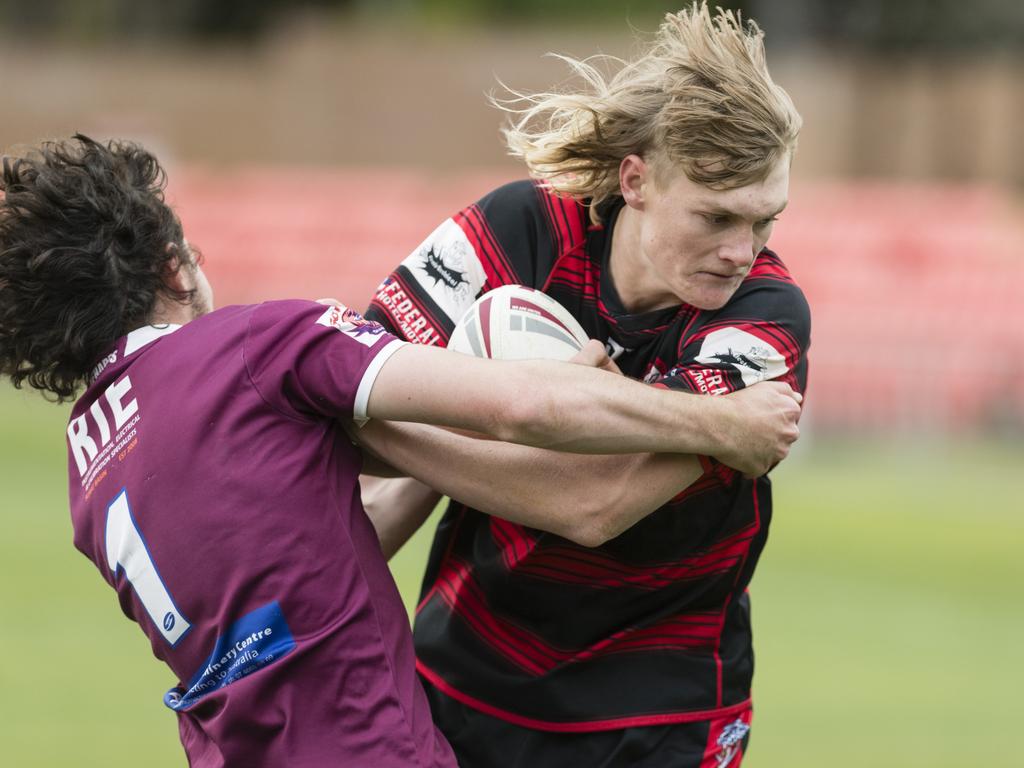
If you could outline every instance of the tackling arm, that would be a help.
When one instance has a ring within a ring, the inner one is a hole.
[[[768,400],[767,419],[750,421],[749,399],[700,397],[653,387],[587,367],[547,361],[487,361],[431,347],[405,345],[382,366],[369,397],[367,412],[371,418],[431,423],[485,433],[510,442],[565,451],[589,453],[649,452],[747,456],[766,447],[752,471],[758,475],[787,454],[790,444],[798,437],[799,398],[785,384],[766,384],[760,390]]]
[[[608,456],[570,454],[471,438],[420,425],[372,421],[356,435],[365,448],[394,467],[475,508],[591,546],[613,538],[700,478],[703,470],[695,457],[678,453],[642,453]],[[434,417],[455,405],[461,412],[459,425],[485,430],[503,409],[507,396],[522,399],[522,391],[530,391],[529,401],[555,396],[560,413],[553,424],[563,425],[570,442],[577,429],[597,433],[596,448],[604,449],[602,429],[623,429],[617,418],[637,419],[647,399],[656,404],[655,419],[660,429],[675,407],[700,408],[705,415],[718,411],[720,421],[701,438],[699,420],[675,424],[678,440],[690,440],[689,445],[711,445],[710,453],[749,474],[761,474],[785,454],[796,435],[797,399],[784,384],[763,385],[714,401],[655,388],[579,366],[539,363],[541,369],[566,373],[570,387],[558,377],[539,376],[536,364],[493,364],[454,354],[456,360],[444,370],[447,377],[460,383],[446,388],[440,405],[431,406],[436,398],[421,391],[407,391],[403,383],[393,392],[385,382],[383,398],[401,398],[396,408],[423,417],[423,409],[439,408]],[[371,481],[365,505],[389,557],[423,521],[437,499],[424,486],[412,480]],[[628,439],[647,441],[646,425],[637,422],[638,434],[612,443],[612,449],[627,450]],[[484,381],[456,378],[463,362],[484,375]],[[550,428],[544,408],[520,418],[539,420],[541,433]],[[588,386],[610,387],[616,393],[610,400],[598,400]],[[453,354],[434,350],[431,357],[447,361]],[[392,370],[400,383],[416,377],[401,377],[402,364]],[[521,370],[527,367],[526,382],[507,374]],[[622,407],[625,414],[607,418],[603,412]],[[601,366],[601,356],[589,361],[582,354],[580,362]],[[488,408],[487,414],[474,416],[473,408]],[[536,424],[525,431],[535,437]],[[410,402],[414,396],[421,401],[418,407]],[[412,494],[417,503],[404,503]],[[507,436],[517,438],[514,427]],[[588,423],[581,428],[578,416]]]
[[[548,531],[585,546],[597,546],[624,531],[698,479],[703,471],[696,457],[677,454],[578,455],[467,437],[422,424],[371,421],[355,435],[360,444],[398,469],[473,508],[528,526]],[[388,507],[379,506],[380,515],[372,515],[387,555],[404,530],[400,520],[386,514]]]

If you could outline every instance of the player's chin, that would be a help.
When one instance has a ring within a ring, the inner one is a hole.
[[[683,302],[704,311],[713,311],[718,310],[725,306],[733,296],[742,282],[742,278],[734,277],[727,278],[701,273],[696,280],[692,280],[687,290],[680,293],[680,297]]]
[[[703,291],[687,300],[684,301],[702,311],[715,311],[720,309],[725,306],[735,293],[735,287],[731,290],[707,291]]]

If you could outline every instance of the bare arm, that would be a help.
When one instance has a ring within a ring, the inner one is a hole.
[[[635,454],[606,456],[569,454],[493,441],[476,440],[426,425],[372,421],[355,436],[364,448],[383,457],[398,469],[475,508],[521,524],[555,533],[585,546],[596,546],[624,531],[700,477],[703,471],[696,457],[677,454]],[[384,507],[374,521],[383,541],[393,541],[402,534],[401,515],[388,516]]]
[[[696,458],[671,452],[605,456],[578,455],[477,440],[418,425],[374,422],[364,427],[356,438],[368,449],[394,467],[471,506],[532,527],[551,531],[582,544],[595,545],[618,534],[683,490],[702,474]],[[667,411],[657,407],[652,415],[662,429],[675,404],[699,410],[704,420],[685,421],[675,428],[690,445],[709,445],[707,453],[748,474],[762,474],[784,456],[796,435],[797,399],[784,384],[765,384],[722,398],[707,398],[652,388],[587,368],[554,364],[556,372],[567,370],[570,382],[579,371],[587,385],[612,386],[624,382],[626,391],[667,404]],[[585,428],[599,431],[603,422],[595,416],[593,392],[574,388],[551,392],[551,387],[567,386],[550,377],[528,380],[553,364],[498,364],[499,374],[486,385],[456,378],[462,361],[482,362],[458,355],[444,375],[463,386],[442,386],[441,408],[457,406],[460,426],[502,433],[492,422],[504,418],[505,397],[528,402],[550,396],[571,415],[589,420]],[[429,490],[409,479],[377,482],[365,505],[388,556],[419,526],[433,506]],[[423,401],[424,393],[407,384],[413,380],[424,386],[424,377],[405,372],[404,389],[384,389],[384,398],[404,396],[397,409],[414,409],[413,397]],[[579,361],[617,371],[597,343],[577,357]],[[622,406],[619,394],[600,402],[597,412]],[[545,411],[527,412],[520,418],[544,418]],[[419,407],[429,410],[433,401],[429,393]],[[524,380],[515,376],[526,365],[530,371]],[[495,371],[494,362],[484,364],[483,373]],[[629,450],[623,440],[614,449]],[[403,372],[400,364],[391,373]]]
[[[383,477],[364,474],[359,477],[363,507],[375,528],[386,559],[390,559],[424,523],[441,498],[441,493],[411,477]],[[420,477],[431,477],[432,473],[421,467]],[[377,422],[372,422],[372,433],[377,430]],[[379,455],[387,455],[389,450],[381,450]],[[391,422],[378,422],[384,426]],[[429,451],[431,446],[423,446]]]
[[[432,423],[485,433],[507,441],[565,451],[592,453],[646,452],[749,456],[754,450],[744,445],[750,439],[774,455],[766,465],[760,460],[753,468],[759,474],[784,456],[798,435],[799,397],[783,384],[764,384],[763,397],[776,398],[768,409],[771,419],[749,423],[749,401],[737,398],[709,398],[652,387],[585,366],[545,361],[505,362],[479,359],[431,347],[405,345],[383,365],[370,394],[367,411],[371,418]],[[762,429],[769,422],[774,429]]]

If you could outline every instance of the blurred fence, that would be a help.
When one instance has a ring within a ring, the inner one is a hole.
[[[773,242],[807,292],[813,311],[812,372],[810,405],[816,427],[843,430],[954,432],[975,429],[1020,433],[1024,427],[1024,267],[1021,251],[1024,223],[1013,200],[991,188],[954,185],[856,183],[798,185]]]
[[[811,301],[814,323],[808,420],[816,432],[915,432],[958,433],[970,430],[1024,431],[1024,263],[1020,251],[1024,227],[1019,207],[1007,194],[983,185],[798,182],[772,242],[792,270]],[[220,305],[279,297],[335,297],[355,307],[364,308],[376,284],[442,220],[509,177],[506,172],[437,175],[389,170],[333,171],[250,169],[213,173],[195,169],[175,173],[171,193],[189,236],[204,252]]]
[[[569,85],[566,65],[543,54],[549,50],[582,57],[599,52],[629,57],[634,47],[625,26],[598,31],[553,25],[530,30],[477,29],[447,32],[350,26],[334,28],[294,21],[276,36],[252,47],[172,47],[127,40],[115,47],[73,47],[4,39],[0,27],[0,71],[4,72],[4,119],[0,123],[0,147],[83,131],[94,135],[134,138],[156,150],[165,163],[348,166],[353,164],[439,170],[508,164],[509,173],[521,172],[504,154],[498,130],[503,116],[488,105],[484,94],[497,88],[498,78],[525,92]],[[805,121],[794,172],[805,178],[893,178],[989,181],[1024,190],[1024,155],[1019,146],[1024,114],[1024,51],[961,54],[894,52],[870,54],[814,46],[806,40],[769,50],[773,77],[790,92]],[[768,41],[785,37],[786,23],[769,26]]]
[[[503,153],[497,129],[502,117],[483,98],[500,78],[525,91],[547,88],[567,77],[566,67],[543,52],[630,54],[632,38],[621,24],[600,29],[564,24],[430,27],[417,15],[358,22],[356,16],[292,14],[246,44],[189,44],[132,34],[101,43],[38,41],[0,27],[0,70],[6,73],[0,148],[79,131],[139,140],[155,151],[169,168],[173,194],[190,237],[206,251],[221,304],[274,297],[331,295],[362,308],[379,279],[445,217],[523,170]],[[833,4],[818,0],[748,4],[765,25],[773,77],[789,90],[804,117],[790,205],[772,241],[809,295],[815,315],[807,422],[819,431],[858,432],[998,430],[1024,434],[1024,215],[1018,195],[1024,187],[1024,154],[1019,149],[1024,100],[1020,39],[1024,5],[987,0],[968,6],[914,2]],[[44,19],[41,9],[78,7],[69,0],[31,5],[0,2],[13,16]],[[408,6],[463,8],[463,0],[418,0]],[[167,12],[182,20],[205,4],[191,1]],[[648,23],[616,10],[641,30],[655,27],[654,2]],[[864,40],[845,33],[873,28]]]

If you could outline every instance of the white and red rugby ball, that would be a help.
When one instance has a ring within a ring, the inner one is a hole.
[[[541,359],[568,360],[578,352],[588,340],[588,336],[576,319],[554,299],[537,290],[518,285],[507,285],[495,289],[481,296],[464,314],[456,325],[448,344],[448,349],[479,357],[506,360]]]

